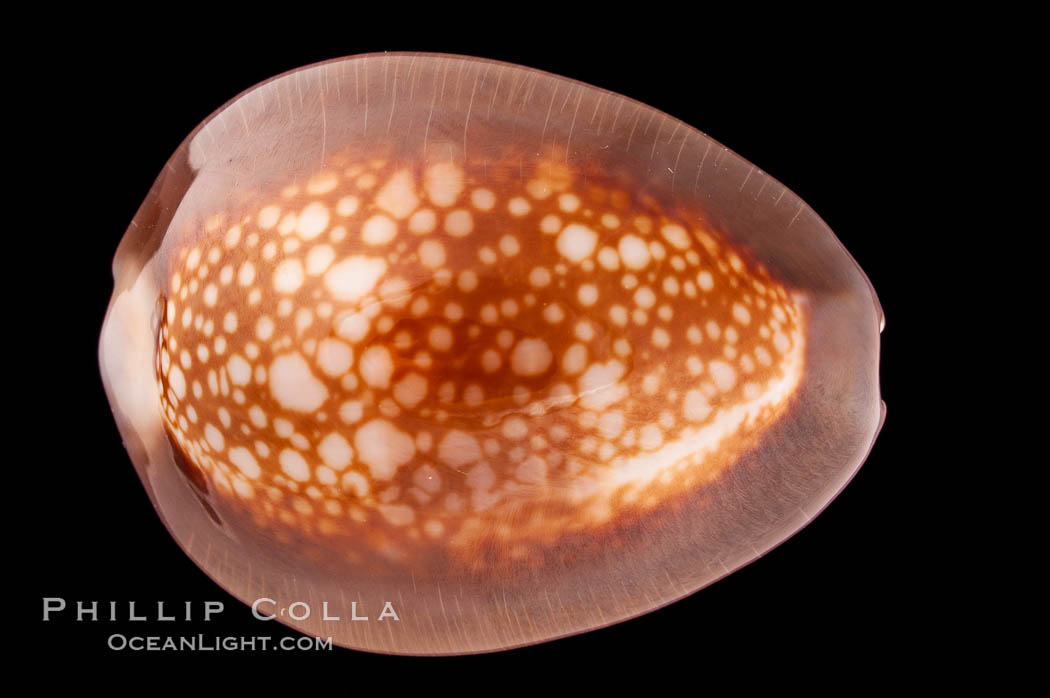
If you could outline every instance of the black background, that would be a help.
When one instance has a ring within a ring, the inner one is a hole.
[[[272,24],[262,28],[200,27],[166,35],[161,22],[136,31],[74,31],[50,37],[24,69],[38,72],[36,122],[42,203],[37,207],[58,229],[35,237],[53,263],[48,272],[59,287],[39,304],[49,310],[28,361],[62,368],[24,393],[30,412],[50,415],[60,403],[64,418],[33,421],[26,438],[47,446],[27,462],[41,474],[26,503],[34,513],[16,537],[27,544],[28,591],[18,600],[31,653],[70,663],[86,660],[94,667],[151,663],[176,668],[243,660],[276,669],[294,661],[359,676],[394,671],[401,681],[416,681],[435,669],[607,673],[613,668],[655,676],[684,668],[697,677],[726,677],[745,683],[763,676],[806,684],[820,683],[827,667],[850,671],[859,680],[894,667],[920,665],[946,631],[939,614],[949,591],[932,583],[929,534],[912,483],[929,464],[915,429],[920,415],[909,395],[918,376],[906,349],[920,320],[909,266],[917,236],[908,163],[920,159],[927,130],[922,104],[936,90],[938,69],[903,21],[863,22],[754,34],[748,22],[716,26],[676,17],[671,10],[657,29],[634,24],[628,16],[606,26],[553,18],[541,25],[487,28],[410,16],[397,29],[363,21],[334,27]],[[811,524],[771,553],[715,584],[671,606],[619,625],[542,645],[475,657],[419,660],[336,649],[329,653],[136,653],[106,649],[109,634],[295,634],[276,623],[259,624],[244,605],[227,595],[182,553],[155,514],[122,445],[99,379],[96,342],[112,288],[110,265],[117,244],[165,161],[196,125],[232,96],[275,74],[320,60],[382,50],[422,50],[473,55],[528,65],[625,94],[697,127],[784,183],[823,217],[872,280],[888,318],[883,340],[882,387],[889,418],[867,462],[844,492]],[[179,607],[186,601],[224,600],[227,610],[213,623],[74,622],[69,611],[47,624],[40,620],[42,597],[120,603],[124,617],[129,600],[154,617],[157,600]]]

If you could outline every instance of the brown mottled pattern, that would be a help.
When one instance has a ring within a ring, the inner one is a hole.
[[[353,537],[395,557],[429,546],[466,551],[486,541],[503,541],[505,554],[526,557],[531,546],[607,524],[622,514],[652,509],[675,494],[713,480],[786,406],[803,372],[802,306],[764,269],[685,211],[666,212],[643,194],[605,187],[555,158],[536,161],[514,152],[484,164],[422,165],[341,153],[306,181],[291,183],[278,195],[235,212],[219,211],[173,258],[156,366],[168,431],[186,457],[222,495],[248,508],[260,525],[290,527],[306,535]]]

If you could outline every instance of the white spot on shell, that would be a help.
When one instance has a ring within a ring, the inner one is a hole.
[[[367,244],[375,246],[383,245],[393,240],[397,233],[397,225],[392,219],[382,214],[376,214],[367,219],[364,223],[361,230],[361,239]]]
[[[663,442],[663,435],[659,427],[655,424],[647,424],[641,428],[639,442],[642,448],[648,450],[656,450]]]
[[[431,209],[422,209],[415,212],[409,220],[408,226],[411,232],[418,235],[429,233],[435,229],[437,220],[436,213]]]
[[[370,327],[370,323],[368,317],[362,312],[356,312],[351,314],[342,316],[338,319],[335,329],[336,333],[342,338],[354,343],[361,341],[368,334]]]
[[[548,269],[544,267],[534,267],[530,272],[529,277],[529,281],[531,285],[538,288],[542,288],[548,286],[551,281],[551,275]]]
[[[521,246],[516,237],[510,234],[506,234],[500,238],[499,245],[500,251],[507,257],[515,256],[520,252]]]
[[[321,406],[328,397],[327,387],[313,375],[307,362],[298,351],[274,358],[268,373],[270,392],[278,403],[287,409],[303,412],[312,412]]]
[[[471,233],[474,226],[472,217],[469,211],[461,208],[450,213],[446,217],[444,225],[445,231],[454,237],[463,237]]]
[[[737,378],[735,369],[729,364],[720,360],[713,360],[708,365],[708,369],[717,387],[720,391],[725,392],[732,389],[736,383]]]
[[[360,401],[353,400],[342,403],[339,409],[339,416],[341,420],[348,424],[353,424],[361,420],[363,413],[363,406]]]
[[[280,217],[280,208],[276,206],[270,205],[261,209],[257,219],[258,228],[265,230],[270,230],[276,225]]]
[[[681,250],[688,249],[691,245],[691,241],[687,232],[682,226],[675,224],[666,224],[661,229],[661,235],[674,247]]]
[[[599,264],[605,269],[609,271],[613,271],[619,268],[620,258],[616,250],[608,246],[604,246],[599,250],[598,257]]]
[[[389,351],[385,346],[371,346],[361,356],[358,369],[364,382],[374,388],[385,389],[389,387],[389,382],[394,369],[393,360]]]
[[[587,349],[585,345],[580,343],[575,343],[568,348],[563,356],[561,365],[563,372],[567,375],[576,375],[582,372],[586,368],[587,362]]]
[[[337,203],[336,209],[338,216],[347,217],[352,215],[358,210],[360,203],[359,199],[354,196],[344,196]]]
[[[353,256],[343,260],[335,265],[325,274],[324,281],[325,285],[334,298],[344,301],[356,301],[372,291],[378,281],[386,271],[387,265],[383,259],[360,256]]]
[[[326,271],[333,261],[335,257],[335,251],[330,245],[322,244],[314,247],[307,253],[306,260],[306,270],[309,275],[314,276],[318,276]]]
[[[540,222],[540,231],[549,235],[553,235],[561,230],[561,220],[557,215],[551,214],[547,214]]]
[[[350,463],[353,455],[353,450],[347,440],[339,432],[331,432],[321,440],[317,447],[317,451],[326,465],[336,471],[344,470]]]
[[[468,293],[476,289],[479,282],[477,274],[472,270],[465,270],[459,274],[457,284],[460,290]]]
[[[558,236],[556,244],[557,249],[560,254],[575,263],[581,262],[593,253],[597,243],[598,237],[597,233],[588,227],[581,224],[574,223],[566,226]]]
[[[519,481],[529,484],[541,484],[546,480],[547,470],[547,462],[541,457],[535,454],[526,458],[517,468],[515,472],[515,476]]]
[[[578,381],[578,392],[580,396],[580,404],[587,409],[601,411],[623,398],[627,395],[627,387],[619,382],[625,371],[625,366],[619,361],[614,359],[604,363],[596,363],[591,365]]]
[[[781,331],[778,331],[774,334],[773,341],[774,346],[779,353],[786,353],[790,346],[790,342],[786,335]]]
[[[350,346],[338,340],[330,338],[325,338],[317,345],[316,358],[318,365],[325,374],[335,377],[342,375],[350,368],[353,358],[353,351]]]
[[[512,416],[503,421],[502,432],[505,437],[512,440],[519,440],[524,439],[528,432],[528,428],[527,424],[523,418],[516,416]]]
[[[464,187],[462,171],[452,163],[441,163],[431,166],[425,173],[424,188],[429,199],[436,205],[442,207],[448,207],[454,204],[462,192]]]
[[[413,408],[421,402],[427,393],[427,381],[424,377],[417,373],[409,373],[394,386],[393,393],[395,400],[406,407]]]
[[[527,338],[522,340],[514,347],[511,357],[511,368],[517,374],[523,376],[535,376],[544,373],[550,365],[553,357],[550,348],[544,340],[539,338]]]
[[[296,226],[296,231],[300,237],[305,240],[309,240],[314,238],[321,234],[327,227],[329,222],[329,213],[327,207],[318,202],[314,202],[305,207],[300,213],[297,219]]]
[[[434,269],[442,266],[446,260],[446,253],[444,245],[439,241],[432,239],[427,239],[420,244],[418,252],[421,264],[428,268]]]
[[[386,211],[396,219],[400,220],[409,216],[419,206],[419,199],[415,191],[412,175],[408,170],[400,170],[392,175],[388,182],[376,193],[375,202],[378,207]]]
[[[581,285],[578,290],[577,297],[578,300],[582,305],[587,307],[592,306],[598,301],[599,293],[597,286],[595,284],[587,283]]]
[[[352,491],[357,497],[362,498],[368,495],[370,489],[368,481],[361,473],[354,471],[349,471],[342,476],[341,485],[344,491]]]
[[[286,448],[279,453],[278,460],[284,473],[292,479],[300,482],[304,482],[310,480],[310,470],[308,464],[299,452],[289,448]]]
[[[617,437],[622,433],[624,426],[624,415],[622,411],[618,410],[602,412],[598,420],[598,429],[605,438],[609,439],[613,439]]]
[[[446,351],[450,350],[453,342],[453,336],[451,331],[448,327],[442,326],[434,326],[428,334],[428,342],[432,348],[438,351]]]
[[[644,240],[637,236],[632,234],[628,234],[621,238],[618,245],[619,253],[625,267],[637,270],[644,268],[650,263],[650,252]]]
[[[205,439],[212,448],[217,451],[223,451],[225,447],[225,441],[221,431],[220,431],[213,425],[209,423],[205,425],[204,431]]]
[[[247,385],[251,378],[251,364],[238,354],[232,354],[227,363],[227,370],[231,383],[240,386]]]
[[[480,188],[474,190],[471,194],[471,202],[476,209],[483,211],[490,211],[496,205],[496,196],[490,189]]]
[[[247,477],[251,479],[257,479],[261,473],[261,470],[256,459],[248,449],[241,447],[230,448],[228,456],[231,463],[235,466]]]
[[[373,478],[379,480],[390,480],[396,473],[398,468],[411,460],[415,453],[415,444],[411,436],[395,427],[392,423],[384,419],[372,419],[356,431],[354,445],[359,459],[368,466]]]
[[[513,197],[508,203],[508,211],[513,215],[519,217],[526,215],[531,210],[531,206],[527,200],[523,197]]]
[[[335,173],[328,171],[324,171],[315,175],[308,180],[306,187],[308,193],[314,195],[319,195],[327,193],[335,189],[338,184],[338,177]]]
[[[683,414],[687,420],[697,422],[702,421],[710,415],[712,409],[707,399],[700,390],[692,389],[687,392],[684,399],[683,408]]]
[[[478,461],[481,457],[481,448],[476,438],[462,430],[452,430],[447,433],[438,446],[438,458],[443,462],[453,468],[459,468]]]
[[[174,392],[178,399],[184,399],[186,392],[186,382],[184,374],[178,366],[172,366],[168,375],[168,382],[169,386]]]
[[[302,285],[304,278],[304,272],[301,262],[297,259],[285,259],[277,265],[273,275],[273,284],[276,291],[280,293],[291,294],[298,290]]]

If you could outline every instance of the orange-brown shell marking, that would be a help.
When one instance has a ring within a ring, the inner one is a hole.
[[[657,506],[669,496],[713,479],[784,409],[801,376],[804,345],[799,305],[761,265],[751,263],[686,212],[667,212],[650,200],[588,181],[558,159],[536,160],[509,153],[501,161],[416,163],[387,158],[339,156],[274,197],[234,212],[216,212],[173,255],[155,363],[167,428],[185,456],[221,494],[242,500],[261,526],[282,522],[307,534],[363,540],[398,561],[410,562],[415,547],[445,546],[457,561],[476,565],[476,547],[486,542],[507,556],[538,556],[566,533],[599,527],[627,512]]]

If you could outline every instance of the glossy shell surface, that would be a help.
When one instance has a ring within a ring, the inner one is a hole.
[[[281,622],[352,648],[404,654],[457,654],[510,648],[601,627],[665,605],[748,563],[795,532],[828,503],[863,463],[882,422],[877,376],[881,308],[864,274],[817,215],[784,186],[702,133],[654,109],[604,90],[527,68],[480,59],[444,55],[386,54],[337,59],[278,76],[236,97],[198,127],[171,158],[126,233],[114,260],[115,289],[99,345],[103,380],[126,447],[161,518],[188,555],[222,586],[247,603],[310,606],[310,617]],[[398,617],[378,622],[346,622],[352,603],[377,615],[389,604]],[[325,603],[345,617],[341,623],[322,620]]]

